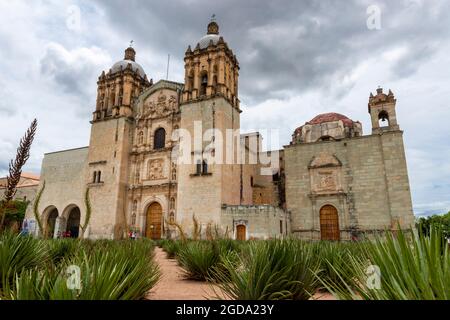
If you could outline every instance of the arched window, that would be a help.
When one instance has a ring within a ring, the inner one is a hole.
[[[206,90],[208,83],[208,76],[205,72],[201,77],[201,83],[200,92],[200,96],[206,95]]]
[[[383,111],[380,112],[378,116],[379,122],[379,127],[384,127],[389,126],[389,116],[387,112],[383,110]]]
[[[166,132],[164,128],[159,128],[155,131],[154,138],[154,149],[161,149],[165,147],[165,142]]]
[[[170,209],[174,209],[175,207],[175,198],[171,198],[170,201]]]
[[[203,174],[207,174],[208,172],[208,165],[206,160],[204,160],[202,164],[202,172]]]

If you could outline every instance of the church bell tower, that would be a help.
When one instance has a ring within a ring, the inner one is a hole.
[[[135,61],[136,55],[135,49],[130,46],[125,51],[124,59],[117,62],[107,72],[103,71],[98,80],[98,90],[96,105],[92,121],[88,160],[88,166],[85,179],[87,186],[90,190],[90,197],[92,210],[91,227],[101,229],[90,230],[101,238],[111,238],[118,239],[122,238],[125,228],[126,197],[128,178],[129,157],[131,149],[131,138],[133,134],[134,100],[152,83],[148,80],[143,68]]]
[[[187,163],[179,163],[178,200],[177,220],[189,233],[193,228],[193,215],[205,229],[208,223],[219,224],[221,217],[221,209],[224,204],[231,205],[240,204],[240,167],[237,163],[237,146],[240,141],[240,113],[238,91],[239,64],[235,55],[224,39],[219,33],[219,26],[213,17],[207,27],[207,33],[196,44],[193,50],[190,45],[185,52],[185,84],[180,105],[181,113],[180,128],[189,133],[187,137],[181,137],[184,146],[182,152],[188,159]],[[230,132],[235,135],[227,136]]]

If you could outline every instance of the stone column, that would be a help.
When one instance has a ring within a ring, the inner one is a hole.
[[[55,239],[61,237],[66,230],[66,226],[67,222],[65,218],[63,217],[57,217],[55,224],[55,228],[53,238]]]

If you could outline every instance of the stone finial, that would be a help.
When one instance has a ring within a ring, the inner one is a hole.
[[[191,54],[192,52],[191,46],[189,45],[187,49],[185,54]]]
[[[129,47],[125,50],[125,54],[124,59],[126,60],[135,61],[136,51],[131,46]]]
[[[194,51],[196,51],[200,50],[200,43],[197,43],[196,47],[195,47]]]
[[[378,93],[374,96],[371,92],[370,94],[369,101],[369,105],[374,105],[382,103],[395,103],[396,101],[393,93],[390,89],[388,94],[383,93],[383,88],[379,87],[378,88],[376,91]]]

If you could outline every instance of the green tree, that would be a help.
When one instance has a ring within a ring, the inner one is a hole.
[[[425,217],[418,219],[417,224],[416,224],[419,231],[428,236],[430,234],[430,230],[432,226],[435,226],[441,228],[443,236],[448,239],[450,238],[450,212],[446,213],[448,214],[440,215],[433,215],[425,218]]]

